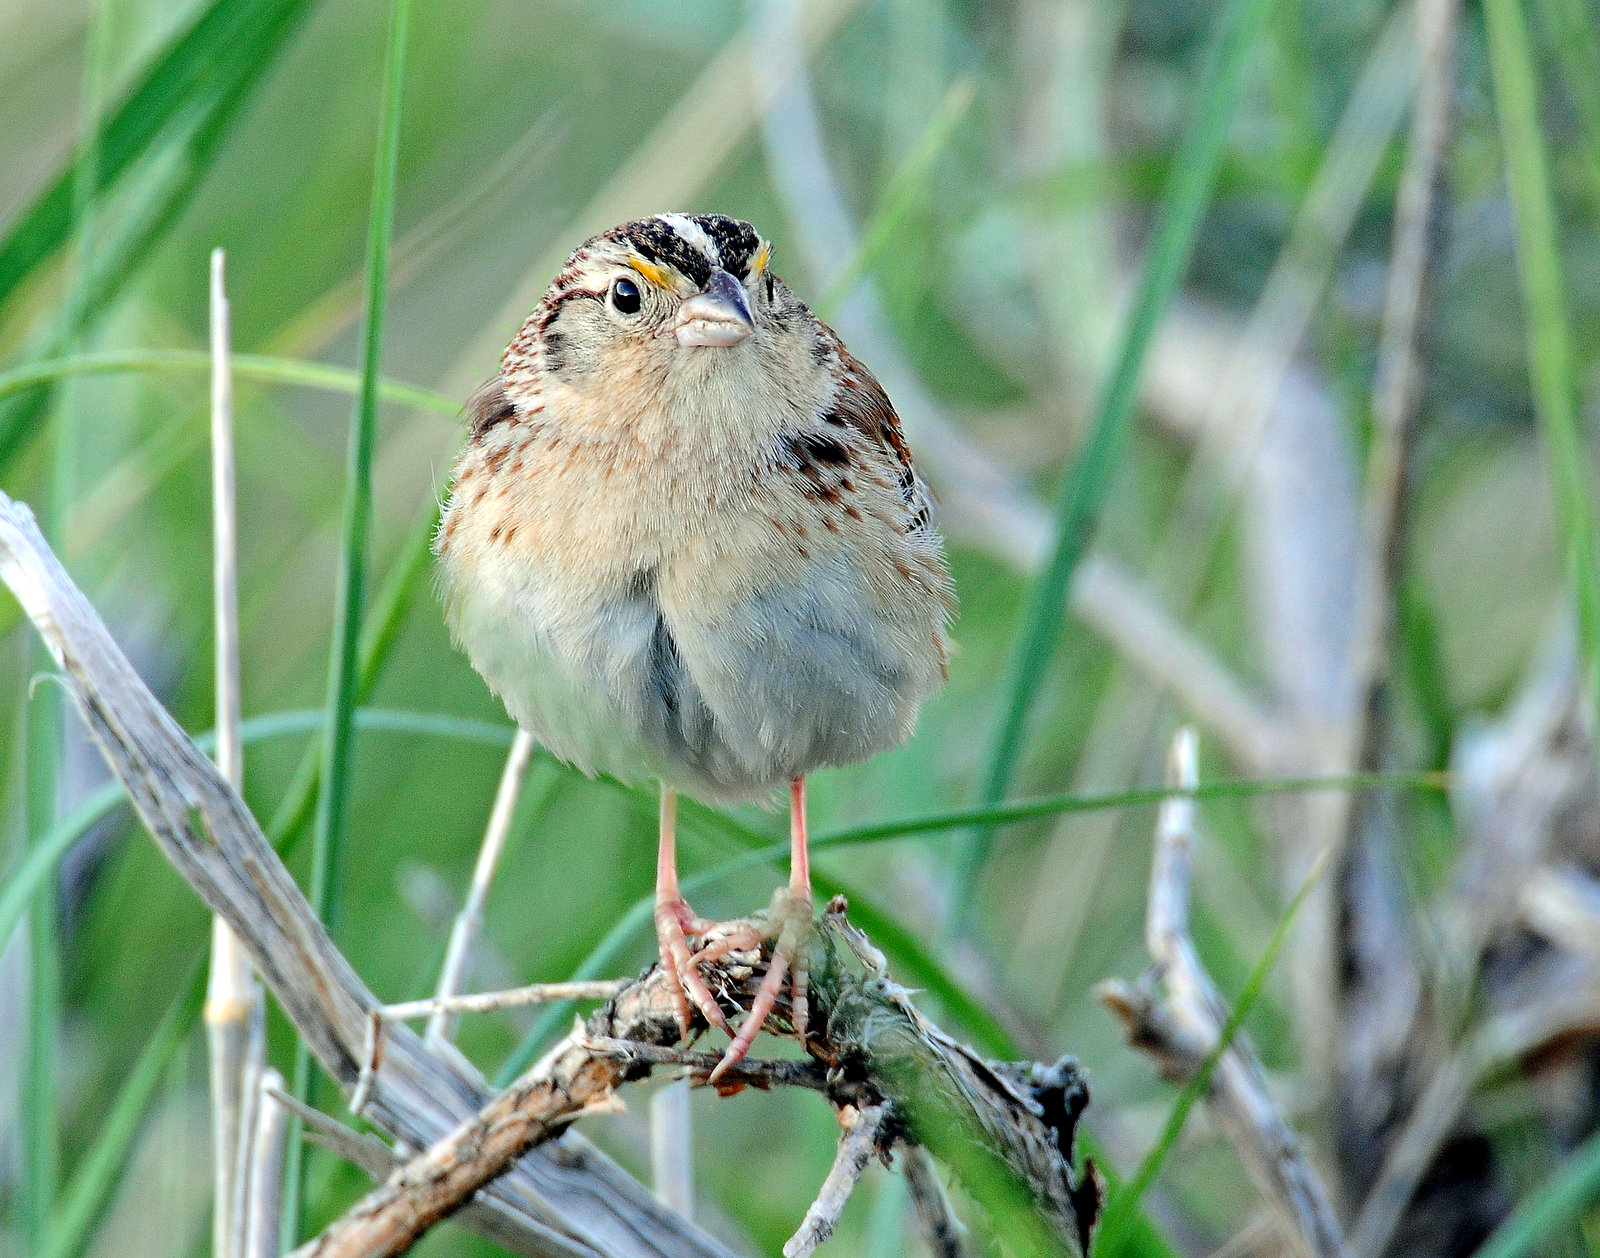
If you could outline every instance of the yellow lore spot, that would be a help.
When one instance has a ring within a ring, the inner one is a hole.
[[[663,289],[672,290],[675,286],[667,271],[663,268],[640,258],[634,258],[631,265],[647,280],[658,287]]]
[[[770,246],[767,242],[763,242],[750,263],[750,276],[757,277],[763,275],[770,260]]]

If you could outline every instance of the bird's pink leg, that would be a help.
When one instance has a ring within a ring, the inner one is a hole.
[[[773,1009],[787,973],[792,971],[791,992],[792,1023],[797,1034],[804,1041],[808,1019],[808,973],[803,950],[814,918],[808,856],[804,777],[795,777],[791,783],[791,870],[789,883],[774,896],[769,923],[777,935],[768,968],[739,1032],[708,1079],[712,1083],[746,1055],[757,1033]]]
[[[732,1035],[728,1021],[699,973],[698,966],[692,958],[687,935],[703,933],[708,925],[696,916],[681,894],[677,878],[675,846],[676,792],[662,783],[661,790],[655,917],[661,967],[676,980],[677,1018],[682,1035],[688,1037],[691,1021],[690,998],[710,1024]]]

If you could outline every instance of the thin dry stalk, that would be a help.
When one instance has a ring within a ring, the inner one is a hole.
[[[252,1067],[263,1055],[260,989],[254,979],[247,954],[225,921],[220,916],[213,920],[211,967],[204,1015],[209,1045],[214,1180],[213,1247],[220,1258],[243,1254],[241,1202],[253,1143],[247,1119],[254,1103],[250,1088]],[[229,319],[223,250],[212,253],[210,289],[212,461],[213,467],[215,694],[218,769],[233,789],[241,790],[243,774],[237,600],[237,538]]]
[[[1154,1057],[1168,1077],[1187,1082],[1219,1041],[1230,1015],[1194,947],[1190,930],[1190,877],[1197,836],[1194,799],[1185,797],[1165,800],[1159,814],[1147,915],[1147,945],[1155,967],[1139,985],[1103,984],[1100,998],[1126,1026],[1131,1042]],[[1311,1258],[1349,1258],[1349,1251],[1325,1189],[1270,1095],[1263,1069],[1242,1032],[1216,1062],[1206,1095],[1208,1109],[1263,1196],[1273,1207],[1297,1250]],[[1198,785],[1196,740],[1192,729],[1183,729],[1174,740],[1169,769],[1170,784],[1191,790]],[[1156,995],[1157,980],[1165,990],[1165,1000]]]
[[[249,1177],[245,1199],[243,1243],[240,1252],[244,1258],[277,1258],[280,1253],[283,1176],[291,1113],[280,1099],[284,1092],[284,1080],[276,1070],[268,1069],[262,1075],[254,1108],[256,1116],[252,1154],[249,1160]]]
[[[225,254],[219,247],[211,256],[210,294],[212,470],[213,474],[214,622],[215,648],[216,762],[224,778],[237,790],[243,782],[242,746],[239,731],[241,715],[237,589],[237,523],[230,320],[230,308],[226,293]]]
[[[683,1079],[665,1085],[652,1096],[650,1106],[650,1155],[652,1182],[656,1196],[665,1204],[686,1218],[693,1219],[693,1131],[688,1079]]]
[[[425,1031],[428,1039],[452,1040],[458,1015],[450,1002],[459,995],[469,967],[472,949],[482,925],[484,906],[514,820],[517,804],[537,745],[528,731],[518,728],[507,758],[466,899],[455,920],[435,993],[435,1006]]]
[[[783,1247],[784,1258],[807,1258],[833,1234],[844,1209],[868,1163],[875,1156],[882,1156],[881,1133],[888,1114],[888,1105],[879,1105],[859,1108],[846,1106],[839,1114],[842,1133],[834,1162],[818,1194],[795,1233]]]
[[[595,980],[534,984],[502,991],[430,998],[384,1006],[380,1013],[385,1021],[401,1022],[422,1018],[432,1018],[441,1011],[449,1015],[482,1014],[543,1003],[571,1000],[603,1000],[611,998],[625,984],[620,980]]]

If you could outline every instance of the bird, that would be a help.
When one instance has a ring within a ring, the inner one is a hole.
[[[806,937],[814,922],[806,826],[806,777],[820,769],[859,762],[909,739],[922,705],[947,679],[954,592],[930,497],[883,386],[771,268],[772,246],[747,222],[717,214],[664,213],[624,223],[590,238],[571,254],[502,356],[499,372],[467,404],[470,431],[454,469],[434,542],[450,633],[515,721],[562,762],[635,785],[656,779],[660,793],[655,919],[661,967],[671,975],[679,1029],[688,1036],[693,1006],[731,1039],[712,1080],[743,1057],[790,980],[790,1023],[803,1042],[807,1033]],[[715,805],[771,801],[788,791],[791,877],[772,897],[763,940],[774,943],[765,974],[736,1035],[699,969],[719,952],[679,889],[675,844],[678,793]]]

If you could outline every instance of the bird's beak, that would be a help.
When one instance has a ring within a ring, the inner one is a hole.
[[[670,329],[680,346],[727,347],[740,343],[756,330],[746,294],[741,284],[728,272],[718,268],[713,270],[705,290],[683,302],[677,319]]]

